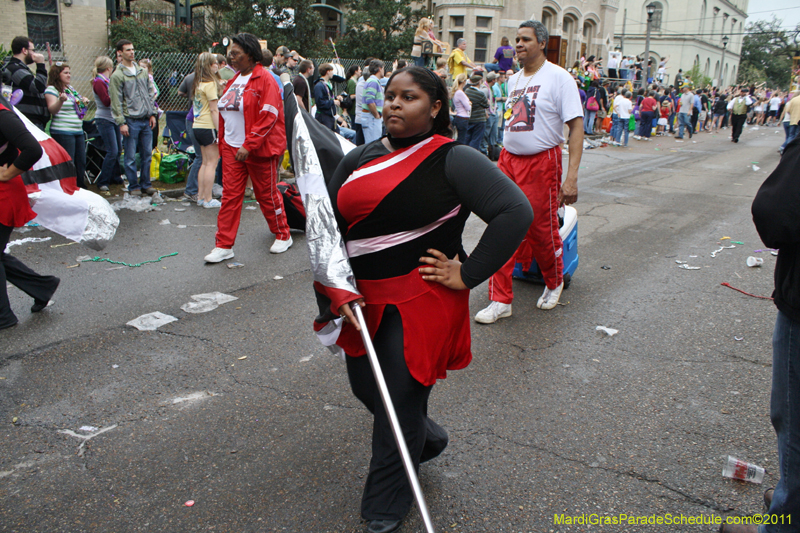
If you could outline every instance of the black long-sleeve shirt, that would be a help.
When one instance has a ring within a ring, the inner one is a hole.
[[[413,170],[408,177],[394,187],[367,216],[356,222],[346,220],[340,210],[339,193],[342,186],[355,170],[378,158],[390,153],[380,140],[360,147],[348,153],[338,167],[328,187],[331,200],[345,243],[358,240],[380,239],[384,236],[417,231],[458,207],[458,213],[436,228],[411,240],[350,259],[356,279],[384,279],[404,275],[423,265],[418,260],[430,248],[435,248],[452,258],[458,254],[462,260],[461,277],[466,286],[471,289],[486,280],[512,256],[533,221],[532,209],[524,193],[487,158],[470,147],[449,143],[440,147]],[[467,259],[460,238],[470,212],[474,212],[488,224],[476,248]],[[388,173],[404,171],[390,168],[381,171],[380,180]]]
[[[46,102],[44,93],[47,86],[47,71],[43,63],[38,63],[36,67],[36,75],[33,74],[25,63],[18,58],[12,57],[6,66],[13,90],[21,89],[23,93],[22,99],[16,106],[21,113],[37,124],[45,123],[51,118]]]
[[[0,109],[0,167],[11,163],[23,172],[29,170],[42,156],[42,147],[12,110],[6,109]]]
[[[760,188],[752,204],[752,215],[757,230],[764,244],[770,247],[779,249],[774,278],[775,286],[773,297],[776,305],[780,311],[786,314],[795,322],[800,322],[800,180],[798,174],[800,167],[800,137],[796,137],[792,142],[788,144],[778,165]]]

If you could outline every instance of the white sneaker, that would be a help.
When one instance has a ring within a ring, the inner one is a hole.
[[[203,259],[209,263],[218,263],[225,260],[233,258],[234,256],[232,249],[227,249],[216,247]]]
[[[211,199],[210,201],[204,201],[202,207],[209,209],[210,208],[219,208],[221,207],[221,203],[219,200],[215,199]]]
[[[204,207],[205,203],[206,202],[202,199],[198,199],[196,203],[197,206],[200,207]]]
[[[270,253],[277,254],[283,253],[291,247],[293,243],[291,236],[288,240],[282,240],[276,239],[270,249]]]
[[[475,316],[475,321],[484,324],[490,324],[495,323],[498,319],[512,316],[512,305],[493,301],[484,309],[479,312]]]
[[[553,290],[546,288],[537,303],[537,307],[544,310],[549,310],[556,307],[559,301],[564,286],[563,282]]]

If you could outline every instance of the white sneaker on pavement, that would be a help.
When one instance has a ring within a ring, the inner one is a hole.
[[[203,259],[209,263],[218,263],[225,260],[233,258],[234,256],[232,249],[227,249],[216,247]]]
[[[512,314],[512,305],[493,301],[484,309],[479,312],[475,315],[475,321],[482,324],[491,324],[502,318],[510,317]]]
[[[270,249],[270,253],[277,254],[283,253],[291,247],[293,243],[291,235],[288,240],[282,240],[276,239]]]
[[[219,200],[215,199],[211,199],[210,201],[204,201],[202,207],[207,209],[212,208],[219,208],[221,207],[221,203]]]
[[[564,286],[563,281],[559,286],[552,290],[546,288],[537,303],[537,307],[544,310],[549,310],[555,308],[559,301]]]

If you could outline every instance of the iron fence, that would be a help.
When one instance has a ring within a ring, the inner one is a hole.
[[[157,105],[163,111],[177,111],[188,110],[190,105],[187,99],[178,95],[178,89],[184,77],[193,71],[197,54],[176,52],[168,53],[150,53],[145,50],[136,50],[136,60],[148,59],[152,62],[154,82],[158,88]],[[87,119],[93,118],[96,107],[93,100],[91,84],[93,80],[92,72],[96,57],[105,55],[113,59],[117,56],[113,47],[92,47],[65,45],[58,50],[53,50],[52,61],[66,62],[70,66],[72,85],[80,94],[87,97],[90,101]],[[317,68],[324,63],[340,62],[346,73],[351,65],[363,66],[364,60],[347,58],[337,60],[330,57],[309,58]],[[345,91],[346,81],[334,82],[334,94],[340,94]],[[162,115],[161,127],[165,126],[165,119]],[[313,87],[316,76],[310,80]],[[391,60],[385,63],[390,68]]]

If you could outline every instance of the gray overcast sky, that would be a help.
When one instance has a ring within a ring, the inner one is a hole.
[[[748,23],[758,20],[771,20],[773,15],[776,15],[779,19],[783,19],[782,27],[787,28],[787,27],[794,28],[800,21],[800,6],[797,0],[771,0],[768,2],[761,2],[750,0],[748,8]],[[771,5],[768,9],[767,4]],[[771,9],[771,11],[766,10]]]

